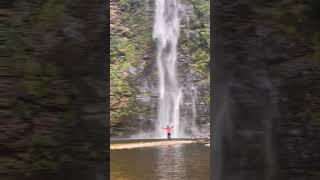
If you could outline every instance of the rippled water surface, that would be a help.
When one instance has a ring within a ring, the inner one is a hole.
[[[111,150],[110,155],[111,180],[210,180],[210,148],[203,145],[205,144],[197,143],[192,144],[187,144],[173,145],[153,147],[117,150]]]

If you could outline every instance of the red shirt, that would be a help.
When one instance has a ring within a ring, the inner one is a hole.
[[[163,128],[165,129],[167,133],[171,133],[172,128]]]

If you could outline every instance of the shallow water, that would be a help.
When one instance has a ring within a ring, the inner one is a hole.
[[[193,144],[184,144],[153,147],[129,149],[113,150],[110,151],[110,156],[111,180],[210,180],[210,148],[201,143],[195,143]]]

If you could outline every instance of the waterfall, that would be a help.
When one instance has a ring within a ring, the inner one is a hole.
[[[174,126],[172,134],[172,137],[180,137],[180,133],[182,132],[183,128],[180,122],[180,107],[182,95],[182,88],[178,81],[177,76],[177,47],[180,30],[179,8],[180,4],[179,4],[178,0],[155,0],[155,12],[153,32],[153,38],[156,42],[157,48],[157,62],[159,74],[159,93],[160,93],[158,109],[158,120],[156,124],[156,136],[160,137],[164,137],[166,136],[161,128],[167,126]]]

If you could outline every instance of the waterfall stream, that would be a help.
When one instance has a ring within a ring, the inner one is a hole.
[[[183,126],[180,122],[180,107],[182,95],[182,88],[178,81],[177,76],[177,48],[180,29],[179,8],[180,4],[179,4],[178,0],[156,0],[156,5],[154,23],[153,34],[153,38],[156,42],[157,48],[157,62],[159,74],[159,91],[160,93],[158,109],[158,120],[156,124],[156,136],[163,137],[167,136],[162,132],[161,127],[170,126],[174,126],[172,137],[180,137],[180,133],[182,133]]]

